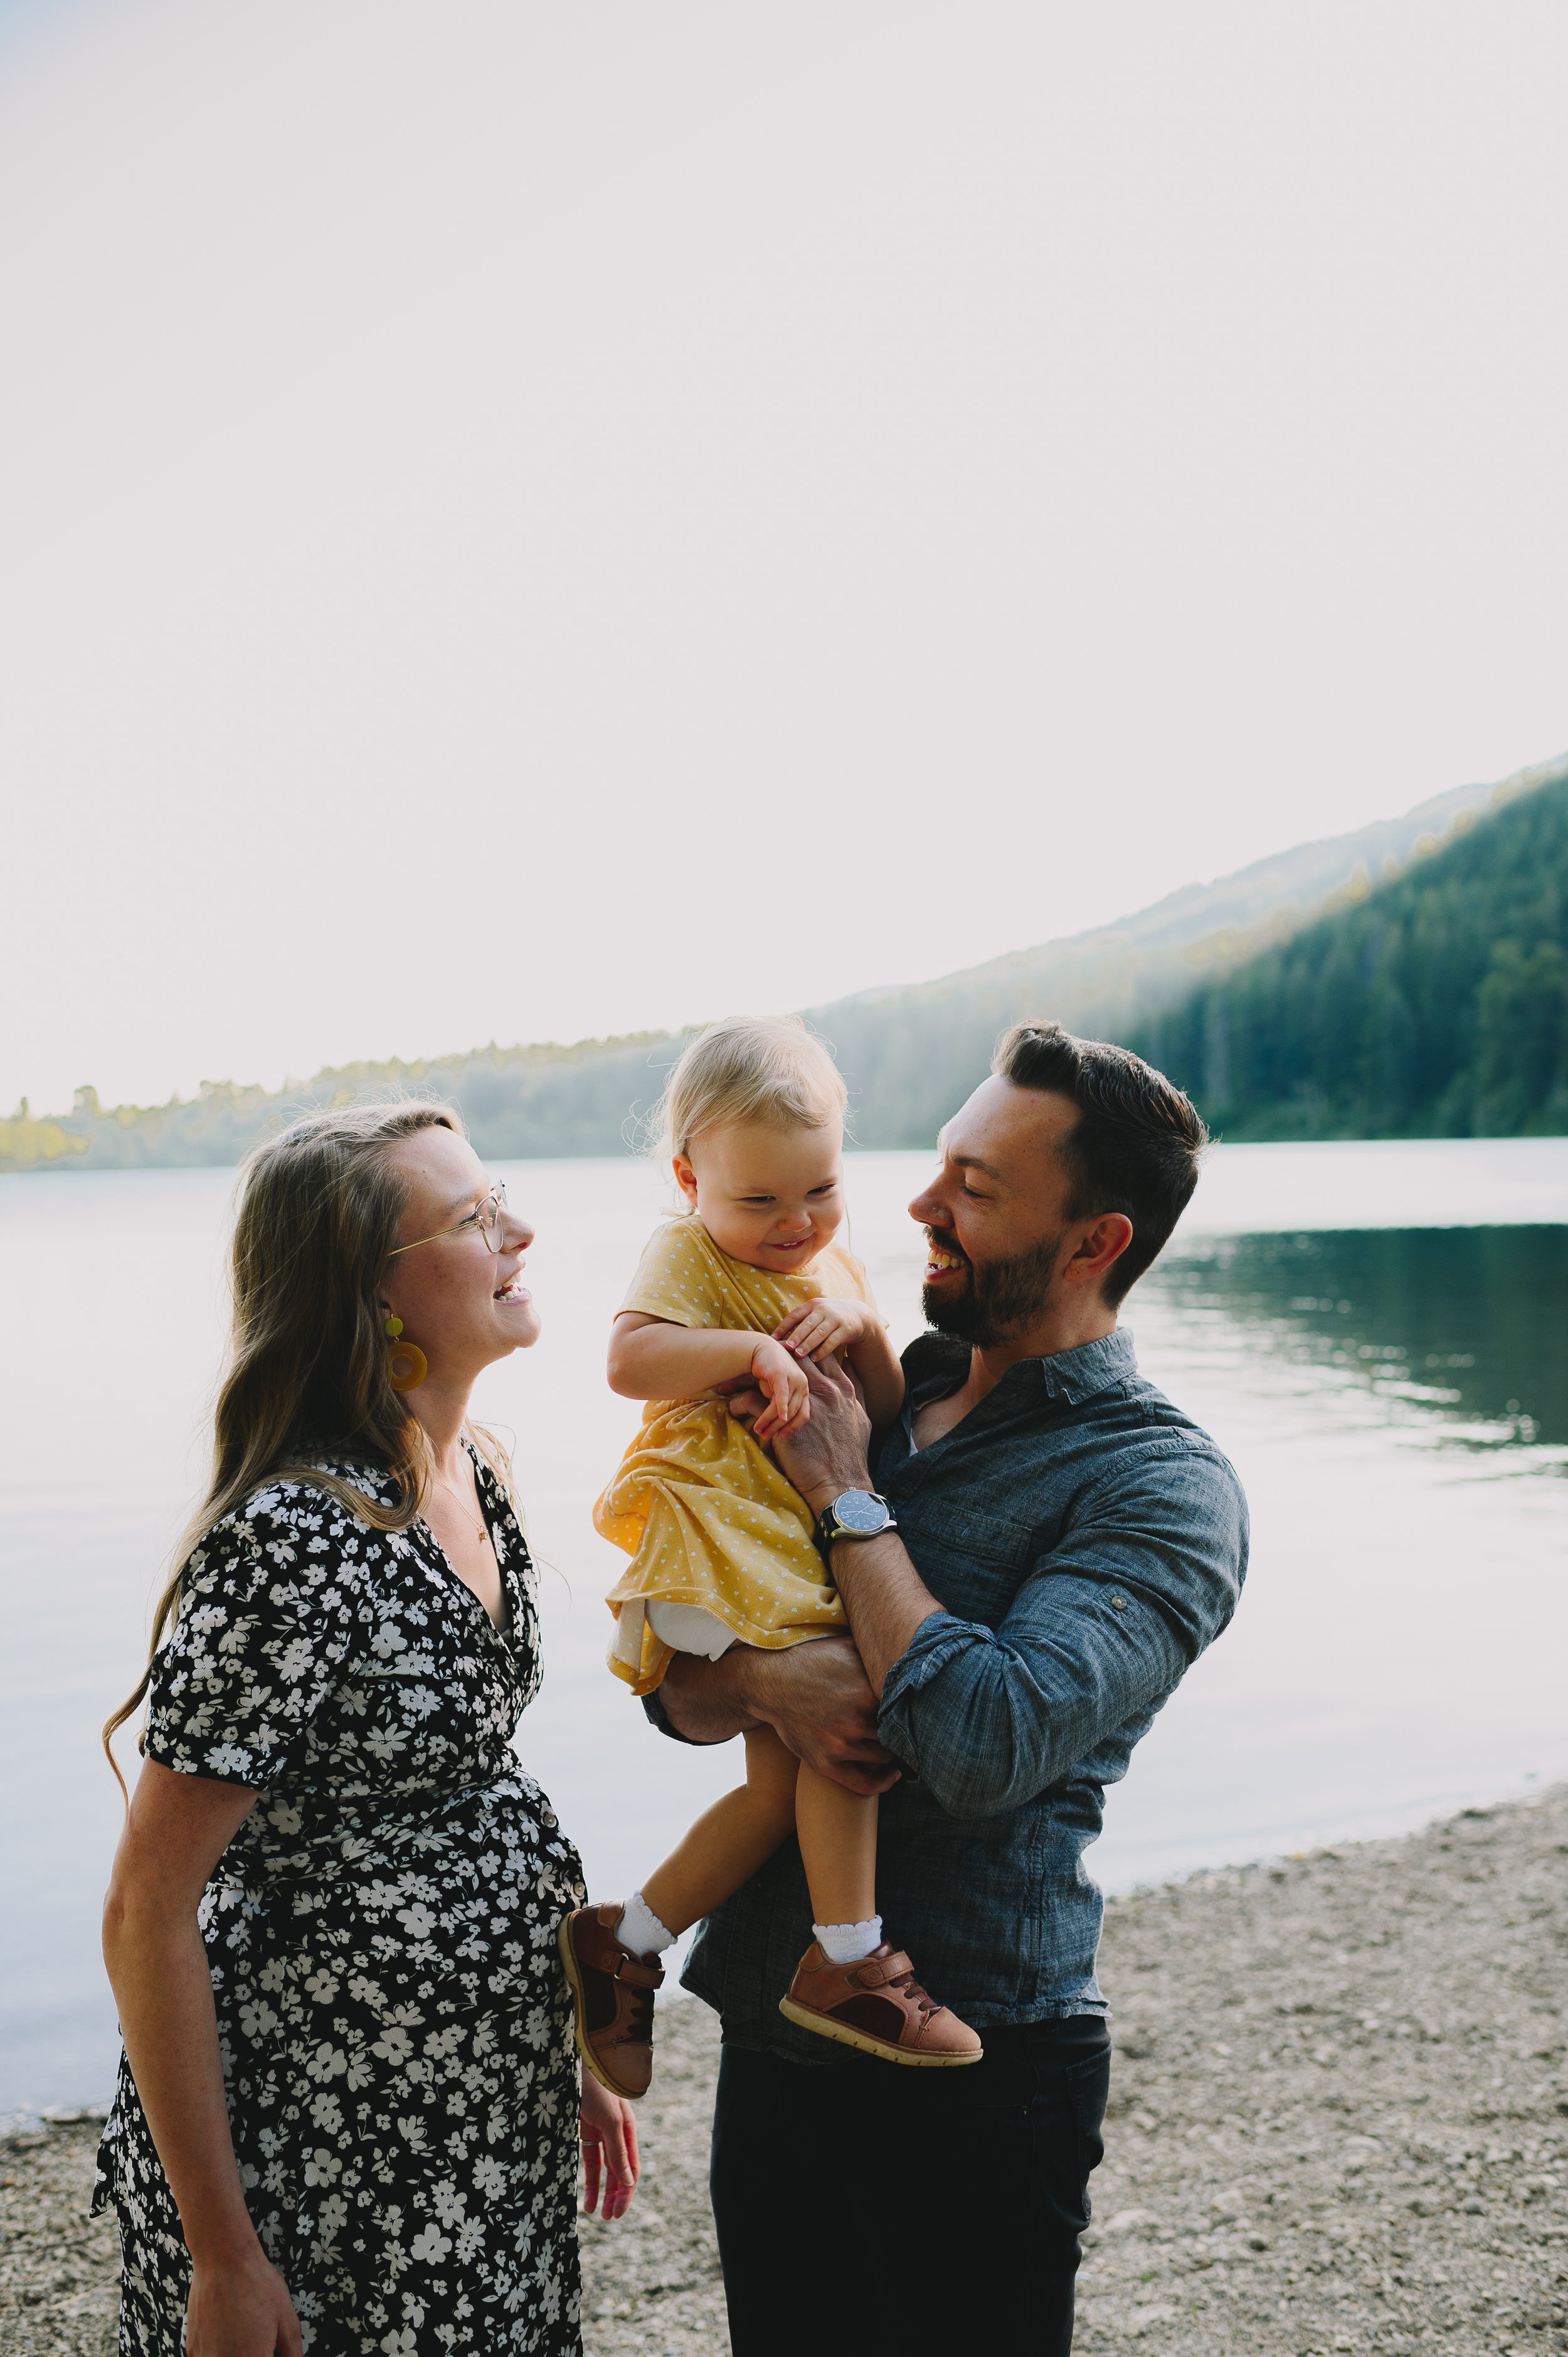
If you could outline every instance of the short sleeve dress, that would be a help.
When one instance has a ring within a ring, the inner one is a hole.
[[[562,1916],[584,1900],[580,1864],[546,1800],[510,1748],[519,1717],[541,1683],[532,1569],[505,1491],[476,1454],[478,1488],[502,1579],[508,1621],[498,1630],[423,1523],[383,1534],[308,1484],[274,1481],[211,1529],[189,1562],[177,1629],[154,1666],[144,1750],[171,1770],[254,1786],[261,1797],[220,1859],[200,1903],[236,2157],[260,2241],[289,2287],[311,2357],[450,2357],[478,2351],[575,2357],[581,2347],[575,2218],[576,2080],[570,2004],[554,1940]],[[125,2060],[102,2146],[95,2208],[117,2212],[125,2263],[119,2345],[124,2357],[179,2357],[190,2270],[178,2218]],[[360,1468],[331,1467],[348,1483],[390,1503],[391,1489]]]
[[[715,1616],[742,1643],[776,1650],[848,1627],[844,1609],[814,1544],[812,1513],[793,1486],[717,1394],[710,1392],[690,1400],[650,1403],[623,1461],[594,1509],[596,1529],[634,1559],[607,1598],[618,1621],[608,1655],[610,1667],[640,1695],[659,1686],[674,1654],[650,1625],[649,1603],[687,1605]],[[823,1296],[875,1304],[864,1269],[849,1254],[830,1245],[800,1275],[779,1275],[741,1263],[721,1250],[697,1218],[689,1215],[661,1225],[648,1245],[621,1308],[688,1327],[769,1333],[798,1306]]]

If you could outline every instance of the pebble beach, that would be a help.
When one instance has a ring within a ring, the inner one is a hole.
[[[1077,2348],[1091,2357],[1148,2348],[1165,2357],[1328,2357],[1339,2352],[1525,2352],[1568,2351],[1568,1791],[1530,1803],[1473,1812],[1399,1841],[1354,1845],[1195,1878],[1110,1902],[1101,1962],[1116,2047],[1111,2110],[1080,2280]],[[690,2000],[662,2008],[655,2091],[640,2108],[646,2177],[630,2215],[612,2227],[585,2222],[585,2340],[589,2357],[718,2357],[729,2348],[704,2179],[717,2023]],[[0,2139],[0,2357],[102,2357],[113,2347],[117,2256],[113,2229],[85,2216],[97,2120],[72,2114]]]

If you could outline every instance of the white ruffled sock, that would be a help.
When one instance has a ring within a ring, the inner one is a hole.
[[[616,1928],[616,1938],[626,1947],[639,1956],[660,1953],[673,1944],[678,1935],[668,1929],[648,1906],[639,1890],[629,1900]]]
[[[877,1915],[863,1922],[828,1925],[813,1924],[813,1933],[832,1964],[843,1964],[856,1963],[870,1955],[882,1942],[882,1919]]]

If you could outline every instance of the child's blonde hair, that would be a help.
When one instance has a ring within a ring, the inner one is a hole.
[[[674,1067],[651,1121],[657,1157],[665,1165],[707,1131],[734,1123],[758,1121],[779,1127],[822,1127],[845,1110],[846,1086],[826,1046],[795,1016],[778,1017],[731,1017],[710,1025],[687,1045]]]

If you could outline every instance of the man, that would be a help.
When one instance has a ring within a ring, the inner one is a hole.
[[[779,2016],[811,1911],[793,1843],[704,1925],[684,1976],[725,2022],[711,2179],[736,2357],[886,2350],[894,2357],[989,2346],[1063,2357],[1071,2345],[1073,2283],[1110,2077],[1106,2007],[1094,1975],[1102,1901],[1081,1860],[1101,1828],[1103,1793],[1189,1665],[1230,1620],[1245,1573],[1247,1512],[1237,1477],[1209,1438],[1140,1376],[1117,1308],[1165,1243],[1192,1193],[1207,1134],[1188,1100],[1133,1054],[1027,1025],[1003,1038],[989,1078],[943,1131],[940,1173],[910,1208],[930,1240],[923,1300],[931,1329],[906,1352],[907,1406],[875,1445],[848,1377],[811,1369],[811,1418],[779,1458],[813,1511],[854,1635],[770,1654],[737,1647],[714,1663],[682,1655],[644,1707],[669,1734],[713,1743],[764,1720],[801,1757],[855,1790],[884,1792],[876,1863],[879,1900],[893,1943],[850,1974],[869,1998],[908,1942],[935,2002],[950,2004],[983,2038],[984,2060],[962,2070],[905,2070],[799,2030]]]

